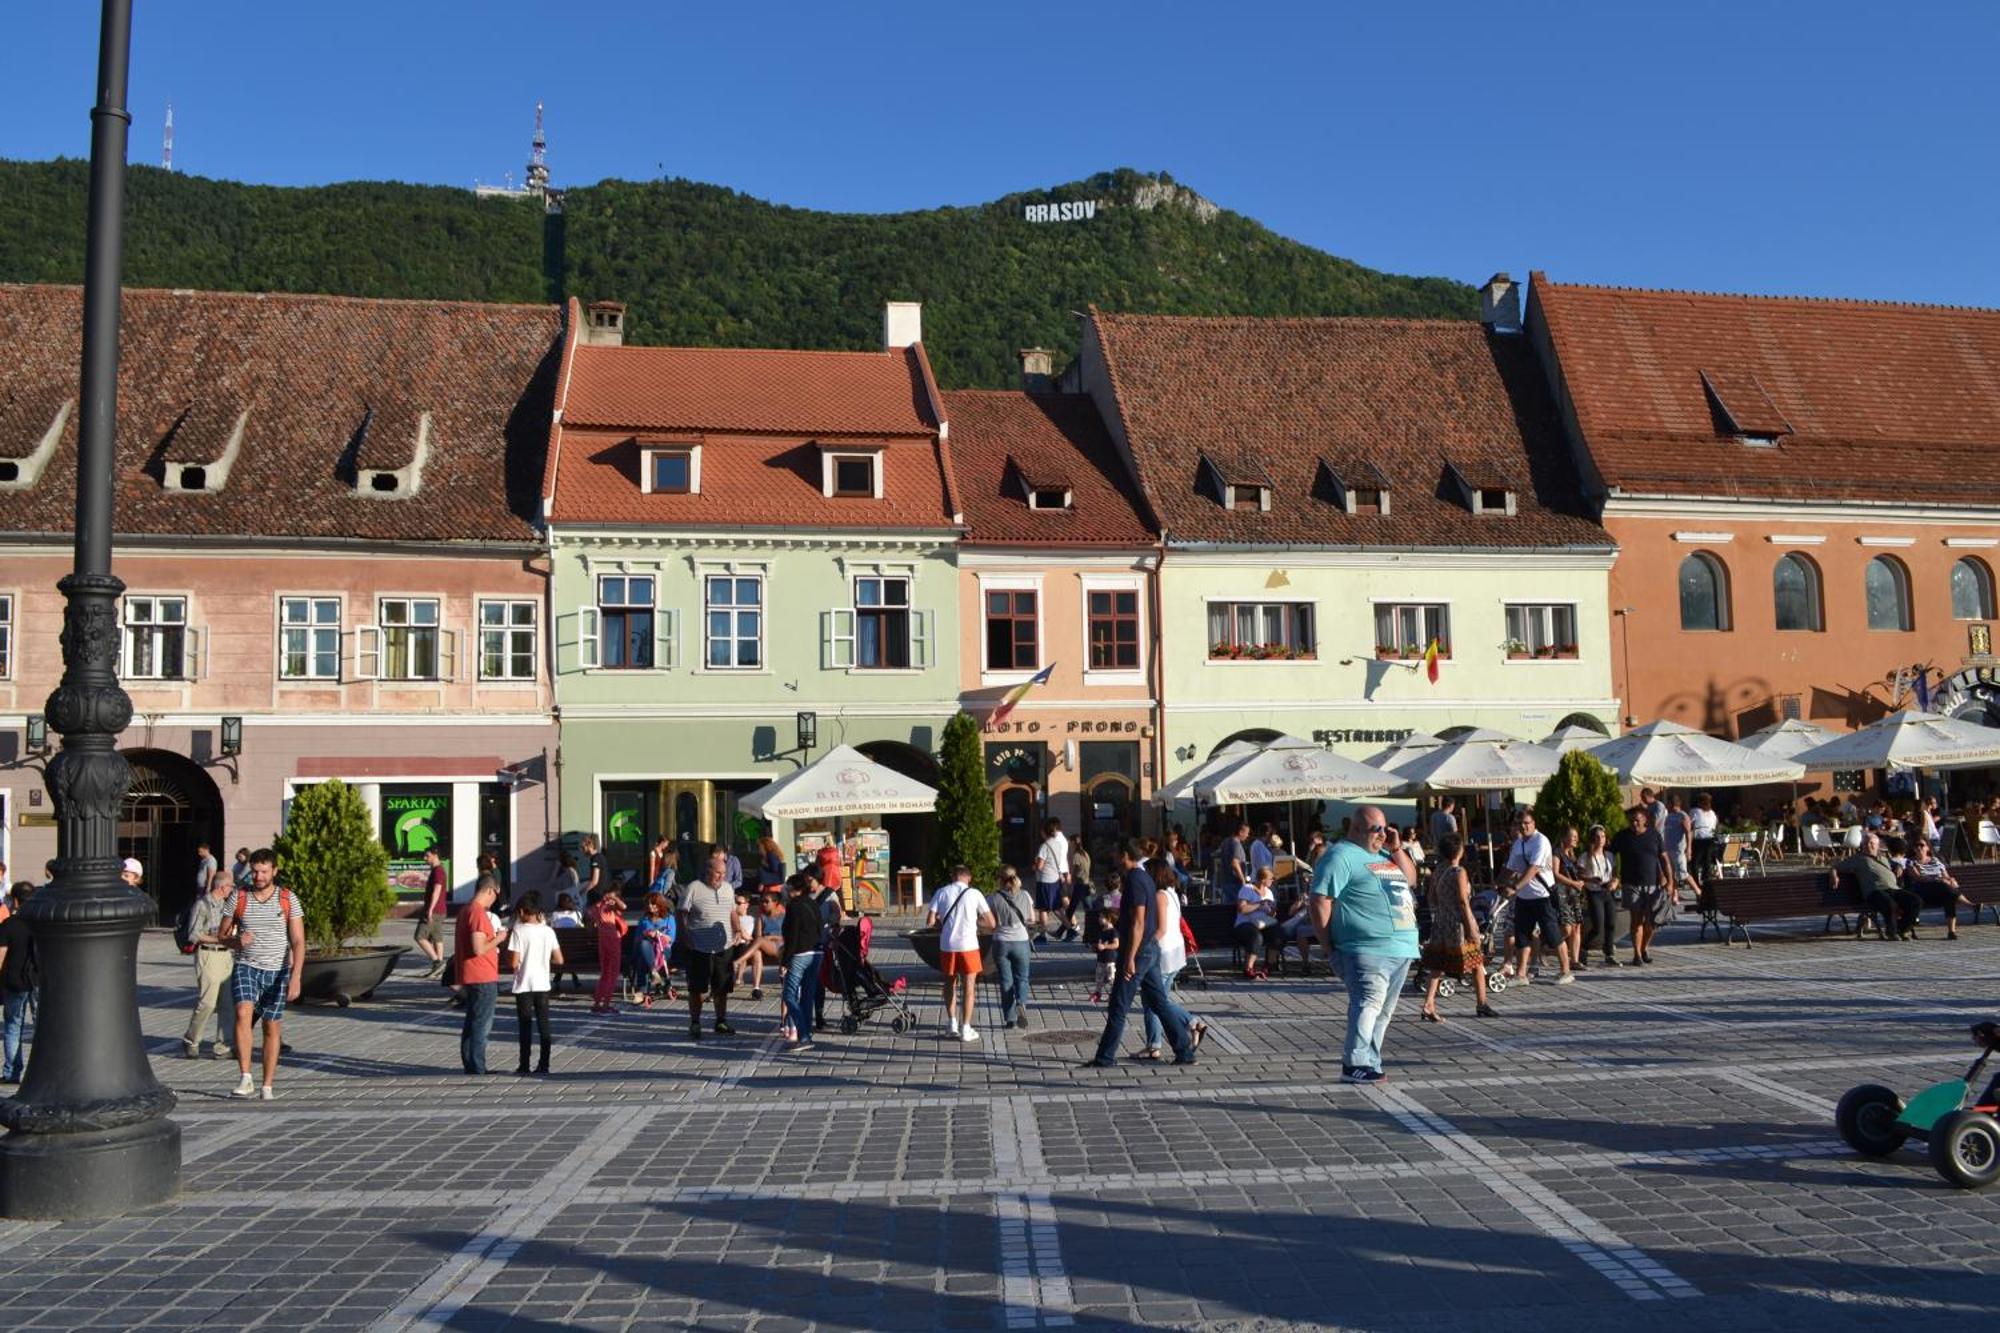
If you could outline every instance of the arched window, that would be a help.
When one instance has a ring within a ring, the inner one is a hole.
[[[1681,626],[1683,630],[1721,631],[1730,628],[1728,584],[1726,571],[1718,559],[1707,552],[1695,552],[1682,561],[1679,571],[1679,587]]]
[[[1810,559],[1798,553],[1788,553],[1778,560],[1774,569],[1773,582],[1776,628],[1780,630],[1818,631],[1823,629],[1822,602],[1818,570]]]
[[[1872,558],[1865,570],[1865,595],[1868,627],[1873,630],[1906,631],[1912,628],[1908,575],[1903,565],[1894,558],[1885,555]]]
[[[1995,616],[1994,588],[1991,572],[1983,562],[1973,557],[1963,557],[1954,564],[1950,578],[1950,588],[1953,618],[1963,620],[1992,620]]]

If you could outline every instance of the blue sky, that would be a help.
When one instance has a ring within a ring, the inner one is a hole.
[[[1563,280],[1999,305],[2000,8],[1986,0],[1891,7],[1842,3],[1444,4],[1079,3],[1066,7],[964,3],[673,4],[343,0],[340,5],[138,0],[132,93],[134,161],[156,162],[165,102],[175,103],[178,166],[195,173],[278,185],[378,177],[464,186],[520,169],[540,97],[559,183],[678,174],[803,207],[880,211],[974,202],[1119,166],[1160,170],[1288,235],[1375,267],[1478,281],[1496,269],[1543,268]],[[84,0],[12,5],[0,87],[0,156],[38,158],[87,153],[97,7]]]

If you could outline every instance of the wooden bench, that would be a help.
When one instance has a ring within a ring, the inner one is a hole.
[[[1223,949],[1228,951],[1231,967],[1240,971],[1245,961],[1234,934],[1234,928],[1238,915],[1234,902],[1226,904],[1196,904],[1183,907],[1183,917],[1201,950],[1211,956],[1219,957]],[[1280,955],[1280,974],[1289,968],[1292,955],[1290,945]],[[1311,975],[1311,962],[1301,961],[1301,975]],[[1280,921],[1288,914],[1288,908],[1281,903]]]
[[[1858,890],[1851,880],[1837,884],[1832,872],[1819,870],[1749,878],[1717,879],[1708,888],[1716,924],[1724,922],[1723,943],[1728,944],[1736,933],[1742,933],[1746,947],[1751,944],[1749,924],[1824,914],[1824,930],[1830,931],[1835,917],[1841,917],[1844,931],[1850,916],[1866,920]]]
[[[1977,863],[1961,862],[1950,868],[1952,874],[1959,882],[1961,894],[1974,905],[1974,919],[1971,924],[1978,924],[1982,912],[1991,912],[1996,924],[2000,924],[2000,863]]]

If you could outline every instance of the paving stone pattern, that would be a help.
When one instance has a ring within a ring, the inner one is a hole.
[[[2000,1313],[2000,1188],[1981,1196],[1947,1189],[1916,1150],[1881,1163],[1855,1158],[1832,1133],[1831,1104],[1857,1081],[1910,1090],[1959,1073],[1972,1056],[1965,1025],[2000,1010],[2000,927],[1906,945],[1820,936],[1814,923],[1727,949],[1674,927],[1655,968],[1590,969],[1575,987],[1515,986],[1496,998],[1502,1017],[1475,1021],[1469,994],[1445,1000],[1446,1024],[1421,1024],[1407,995],[1389,1037],[1390,1084],[1365,1090],[1338,1083],[1344,994],[1325,978],[1245,984],[1217,966],[1182,999],[1211,1025],[1198,1065],[1184,1070],[1127,1058],[1109,1072],[1078,1068],[1092,1045],[1035,1034],[1098,1030],[1087,954],[1059,946],[1039,956],[1032,1032],[1004,1031],[984,986],[978,1044],[941,1032],[938,986],[885,930],[877,961],[910,977],[914,1031],[892,1034],[887,1010],[799,1055],[778,1042],[776,988],[731,1006],[737,1036],[689,1042],[681,1007],[592,1017],[584,999],[559,1003],[554,1076],[460,1075],[456,1015],[412,967],[364,1006],[293,1011],[275,1103],[233,1101],[234,1063],[178,1058],[192,968],[157,934],[140,951],[142,1019],[158,1075],[181,1095],[183,1195],[136,1217],[96,1223],[0,1223],[0,1328],[176,1327],[340,1330],[1282,1328],[1546,1330],[1612,1321],[1621,1332],[1984,1328]],[[491,1063],[512,1068],[514,1022],[502,1006]]]

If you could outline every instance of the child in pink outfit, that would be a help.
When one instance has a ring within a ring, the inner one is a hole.
[[[615,892],[606,892],[591,911],[595,913],[599,975],[594,997],[593,1013],[615,1013],[614,1001],[618,993],[623,949],[623,938],[630,928],[624,918],[625,905]]]

